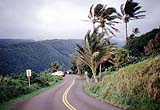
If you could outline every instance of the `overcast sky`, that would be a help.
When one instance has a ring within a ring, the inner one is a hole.
[[[28,39],[40,40],[49,39],[82,39],[84,35],[88,30],[92,28],[92,24],[88,22],[84,22],[80,20],[86,20],[88,15],[89,8],[93,4],[101,3],[108,4],[108,6],[112,6],[116,7],[119,12],[119,10],[120,4],[124,2],[126,0],[0,0],[0,38],[5,38]],[[139,28],[142,34],[143,33],[152,29],[160,26],[160,0],[133,0],[138,2],[143,6],[142,10],[146,10],[148,12],[144,13],[147,15],[145,19],[139,20],[131,21],[129,25],[129,30],[131,30],[135,27],[139,27]],[[124,25],[123,23],[119,25],[116,26],[120,29],[120,33],[117,33],[117,37],[119,41],[123,41],[124,31]]]

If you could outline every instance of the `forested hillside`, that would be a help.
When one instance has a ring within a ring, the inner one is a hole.
[[[128,42],[125,46],[125,47],[129,52],[131,55],[135,56],[139,56],[143,54],[144,53],[149,53],[153,51],[157,51],[155,50],[159,51],[160,46],[159,41],[160,43],[160,28],[156,28],[138,37],[134,36],[131,35],[129,38]]]
[[[41,41],[33,42],[35,41],[29,42],[23,42],[13,43],[14,41],[12,43],[8,43],[7,40],[3,41],[3,43],[0,43],[0,74],[7,74],[24,72],[25,70],[29,68],[36,72],[44,71],[44,70],[48,69],[50,64],[54,61],[58,61],[63,67],[63,69],[66,69],[70,67],[70,54],[72,54],[77,43],[81,43],[81,40],[49,40]]]

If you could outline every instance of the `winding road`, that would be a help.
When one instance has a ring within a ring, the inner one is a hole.
[[[16,104],[17,105],[12,106],[10,110],[121,110],[121,109],[106,103],[99,101],[94,98],[91,97],[85,93],[83,87],[83,83],[80,76],[74,75],[66,75],[64,79],[63,83],[60,84],[55,86],[44,92],[30,99]]]

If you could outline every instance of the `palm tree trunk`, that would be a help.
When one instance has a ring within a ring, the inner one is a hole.
[[[81,74],[79,66],[77,66],[78,74]]]
[[[128,40],[128,33],[127,28],[128,30],[127,22],[125,22],[126,34],[126,43]]]
[[[96,71],[92,69],[92,71],[95,83],[98,83],[98,80],[96,75]]]
[[[100,66],[102,66],[100,62],[99,73],[99,79],[101,79],[101,76],[102,72],[101,71],[102,67]]]

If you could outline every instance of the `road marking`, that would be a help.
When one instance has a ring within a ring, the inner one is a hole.
[[[70,104],[67,98],[67,96],[69,92],[70,88],[71,89],[75,82],[75,78],[72,83],[65,91],[62,97],[62,100],[66,107],[70,110],[77,110],[74,106]]]

